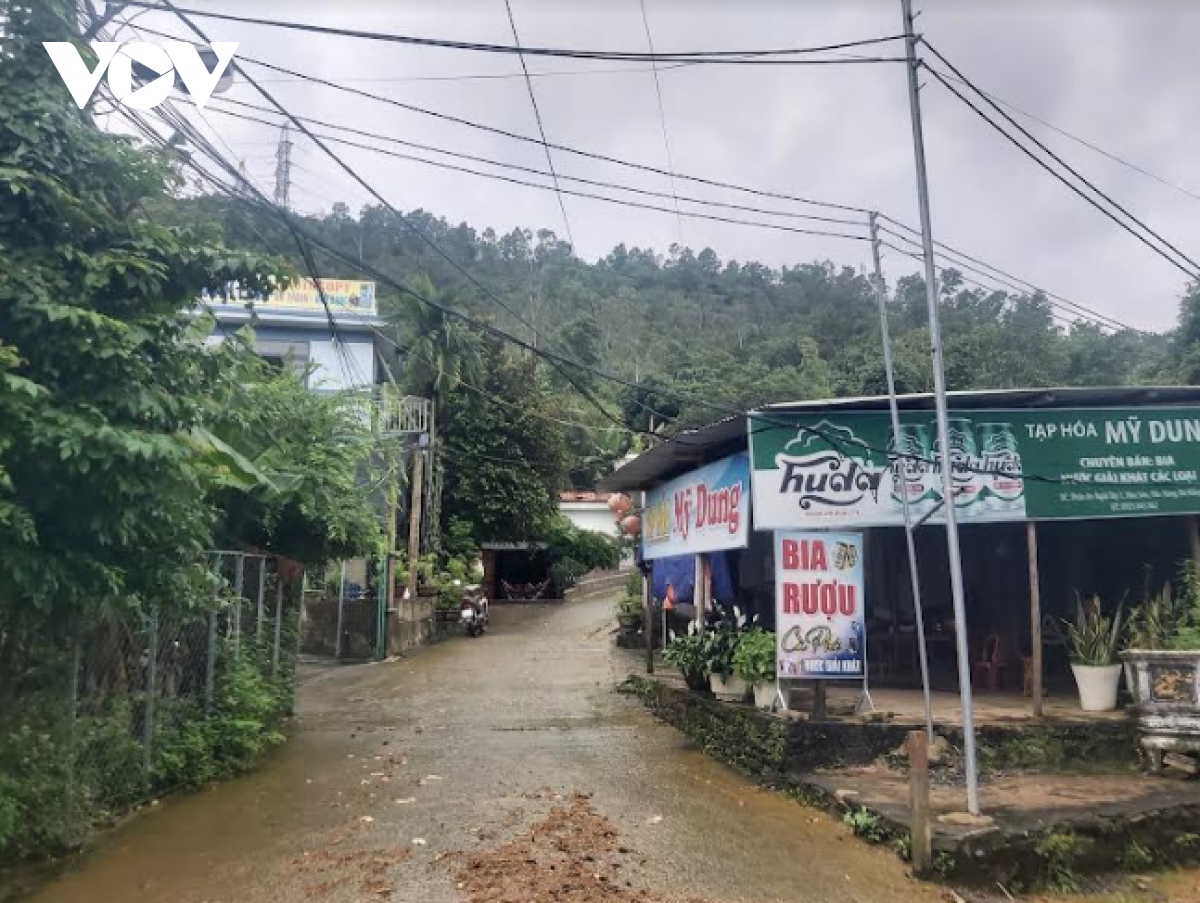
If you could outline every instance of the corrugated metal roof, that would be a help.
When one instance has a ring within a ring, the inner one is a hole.
[[[639,456],[600,481],[598,488],[605,492],[645,490],[702,465],[745,449],[748,445],[745,414],[723,420],[699,429],[686,431]],[[1190,386],[1159,387],[1073,387],[949,392],[948,397],[950,409],[1061,408],[1089,408],[1200,404],[1200,387]],[[756,410],[762,413],[794,414],[851,411],[888,410],[888,395],[878,396],[824,399],[772,404]],[[902,410],[932,410],[935,406],[932,392],[898,396],[898,407]]]

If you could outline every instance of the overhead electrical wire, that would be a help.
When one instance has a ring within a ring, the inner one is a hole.
[[[559,180],[664,199],[675,199],[692,204],[801,220],[852,226],[865,226],[862,220],[802,213],[786,210],[757,207],[652,190],[610,181],[586,178],[558,173]],[[550,173],[545,170],[395,137],[307,116],[296,115],[298,119],[319,126],[380,141],[539,176],[550,177]],[[231,104],[275,116],[281,115],[261,105],[230,98],[211,101],[205,109],[274,128],[279,127],[277,123],[225,109],[222,104]],[[378,148],[323,134],[323,138],[370,151],[384,153]],[[404,157],[419,162],[431,162],[419,157]]]
[[[1139,331],[1134,327],[1079,303],[1063,298],[960,251],[938,242],[939,248],[996,272],[999,276],[987,273],[979,274],[1002,282],[1008,278],[1059,302],[1053,306],[1069,309],[1077,315],[1095,320],[1115,329]],[[391,153],[384,149],[328,135],[321,135],[327,140],[402,159],[547,191],[552,190],[550,186],[513,179],[412,155]],[[860,225],[857,221],[746,206],[689,197],[678,196],[684,202],[746,211],[773,216],[822,221],[854,226]],[[487,164],[547,176],[545,171],[453,151],[373,133],[365,133],[371,137],[407,146],[413,146],[454,157],[476,160]],[[566,180],[658,197],[671,197],[664,193],[607,182],[562,176]],[[673,212],[667,208],[651,205],[640,205],[586,192],[572,192],[577,196],[667,213]],[[718,221],[770,229],[784,227],[759,221],[737,220],[721,217]],[[209,110],[272,126],[276,124],[210,105]],[[298,117],[306,121],[359,134],[364,132],[307,117]],[[807,229],[804,234],[815,234],[833,237],[858,239],[863,237]],[[880,231],[899,240],[915,243],[914,239],[883,226]],[[915,229],[881,213],[880,218],[916,234]],[[696,218],[712,218],[684,210],[681,215]],[[963,269],[971,270],[971,264],[954,260]],[[1026,288],[1010,285],[1016,292],[1024,292]],[[238,100],[239,105],[264,109]]]
[[[541,146],[539,138],[484,124],[450,114],[425,108],[386,96],[315,76],[239,53],[235,60],[239,65],[245,63],[296,77],[302,80],[382,103],[422,115],[515,140]],[[679,180],[807,205],[858,213],[865,215],[870,212],[869,208],[818,200],[771,190],[760,189],[683,173],[675,173]],[[635,162],[566,145],[550,142],[551,149],[585,158],[668,177],[672,172],[660,167]],[[166,38],[179,40],[178,36],[144,27],[144,30]]]
[[[1008,291],[1020,295],[1028,295],[1031,291],[1045,296],[1051,306],[1069,311],[1075,315],[1111,329],[1135,332],[1139,330],[1092,309],[1072,302],[1062,302],[1035,286],[1027,286],[1018,281],[1011,281],[978,268],[966,262],[959,260],[947,253],[942,253],[942,258],[961,271],[967,271],[1005,286]],[[919,250],[920,246],[916,239],[901,234],[885,227],[881,227],[880,232],[901,241],[905,241]]]
[[[949,91],[1000,134],[1043,169],[1120,227],[1192,279],[1200,278],[1200,264],[1198,264],[1087,179],[1018,123],[1001,108],[980,92],[980,96],[1023,135],[1090,190],[1126,217],[1130,223],[1118,216],[1053,167],[954,86],[948,78],[935,68],[926,63],[923,67]],[[925,42],[932,52],[966,84],[974,86],[933,47]],[[1194,269],[1190,269],[1134,228],[1130,222],[1157,240]]]
[[[981,95],[1002,106],[1107,159],[1133,171],[1195,201],[1200,201],[1200,195],[1129,160],[1065,129],[995,94],[975,86],[974,90]],[[951,79],[966,85],[965,80],[956,77]]]
[[[733,50],[707,50],[649,54],[639,51],[608,51],[545,47],[529,47],[422,37],[375,31],[349,29],[294,21],[244,16],[210,10],[178,6],[172,3],[153,3],[142,0],[121,0],[123,5],[171,13],[181,17],[190,16],[336,36],[425,47],[491,53],[617,61],[654,61],[735,64],[767,63],[772,64],[854,64],[874,62],[903,62],[904,58],[859,57],[811,60],[798,58],[838,50],[883,44],[904,39],[903,33],[812,47]]]
[[[675,207],[680,244],[685,246],[685,239],[682,218],[679,213],[679,199],[677,194],[674,174],[675,168],[666,117],[662,88],[657,61],[653,61],[651,68],[655,90],[658,116],[664,147],[668,171],[670,172],[669,183]],[[649,52],[654,53],[654,43],[649,21],[646,0],[638,0]]]
[[[952,271],[964,282],[988,292],[1002,294],[1008,297],[1012,297],[1012,292],[1008,289],[995,284],[985,283],[962,273],[956,266],[935,265],[935,269],[941,276]],[[1052,309],[1047,312],[1050,317],[1057,321],[1070,325],[1086,324],[1103,328],[1108,325],[1094,320],[1084,318],[1077,314],[1072,318],[1063,314],[1058,313],[1053,309],[1053,302],[1048,302]],[[881,246],[918,262],[923,262],[924,258],[921,254],[901,248],[886,241],[882,241]]]
[[[525,83],[549,171],[553,184],[568,240],[573,249],[575,245],[569,218],[548,141],[543,120],[524,54],[521,50],[521,43],[512,7],[511,0],[503,0],[514,42],[518,50],[518,59],[525,78]]]
[[[490,173],[450,163],[398,152],[329,135],[317,135],[323,140],[368,151],[372,153],[502,182],[549,192],[557,191],[565,195],[596,200],[621,206],[670,214],[677,213],[672,208],[565,188],[556,189],[552,186],[494,173]],[[860,241],[868,241],[868,236],[818,229],[810,229],[685,210],[678,213],[685,217],[806,235]],[[761,214],[808,219],[866,227],[853,221],[816,217],[743,207],[681,197],[680,200],[705,205],[750,210]],[[648,195],[662,196],[659,192],[613,185],[614,189]],[[549,176],[546,172],[508,164],[486,161],[492,165],[523,170]],[[220,108],[210,106],[214,111],[233,116],[240,115]],[[589,180],[562,177],[568,181],[593,182]],[[465,155],[447,152],[460,157]]]
[[[1082,313],[1105,320],[1116,328],[1138,332],[1141,331],[1092,308],[1049,291],[1036,284],[1023,279],[943,242],[935,240],[934,245],[946,256],[953,255],[992,271],[1000,276],[1022,285],[1029,290],[1040,292],[1048,297]],[[879,214],[880,218],[914,235],[920,235],[919,231],[884,214]],[[908,242],[917,244],[912,238],[902,236],[886,227],[881,227],[881,231],[894,237],[902,237]]]

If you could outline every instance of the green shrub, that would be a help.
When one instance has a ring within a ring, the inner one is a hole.
[[[694,623],[689,626],[689,634],[672,638],[664,650],[663,660],[680,672],[689,688],[698,691],[703,691],[707,689],[708,672],[707,665],[709,659],[705,636],[696,632]]]
[[[753,684],[773,683],[776,678],[776,637],[774,633],[755,627],[743,633],[732,658],[735,673],[748,683]]]

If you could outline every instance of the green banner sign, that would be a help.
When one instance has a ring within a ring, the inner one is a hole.
[[[950,446],[956,512],[963,522],[1146,516],[1200,513],[1200,407],[1165,407],[1126,409],[1044,409],[951,411]],[[903,524],[902,493],[907,492],[911,514],[918,518],[941,509],[942,481],[934,412],[901,412],[900,437],[894,436],[888,411],[805,415],[753,415],[749,418],[754,529],[833,528]]]

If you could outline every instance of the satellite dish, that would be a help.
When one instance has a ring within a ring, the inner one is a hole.
[[[149,83],[160,77],[163,73],[158,72],[139,62],[132,61],[132,75],[135,84],[139,86]],[[196,51],[207,70],[212,73],[218,63],[218,58],[216,52],[209,48],[196,47]],[[234,65],[229,65],[215,86],[213,93],[225,93],[234,84]],[[185,95],[189,92],[176,71],[174,88]]]

